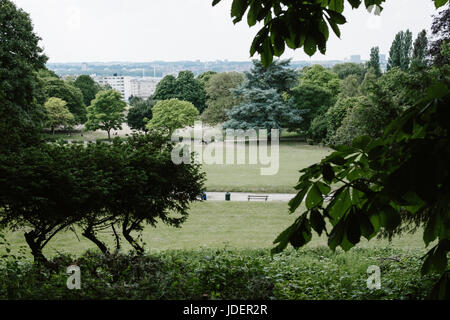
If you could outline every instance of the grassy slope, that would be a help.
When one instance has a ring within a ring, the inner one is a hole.
[[[295,219],[297,215],[289,215],[287,211],[287,204],[279,202],[264,203],[252,202],[212,202],[197,203],[193,205],[188,221],[179,229],[160,224],[156,228],[146,227],[143,234],[143,239],[150,250],[184,249],[215,248],[270,248],[277,235]],[[59,234],[49,243],[44,252],[51,257],[59,251],[68,252],[77,255],[82,253],[89,248],[94,248],[90,241],[85,240],[78,231],[79,241],[74,233],[68,231]],[[373,239],[369,242],[363,240],[359,247],[383,247],[390,246],[403,249],[423,249],[423,243],[420,233],[413,235],[407,235],[401,238],[395,238],[391,245],[385,240]],[[8,233],[8,237],[15,252],[21,246],[26,245],[23,236],[23,232]],[[326,238],[315,235],[308,247],[326,246]],[[112,246],[114,238],[109,234],[103,234],[100,236]]]

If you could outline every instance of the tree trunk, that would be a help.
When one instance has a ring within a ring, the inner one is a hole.
[[[82,234],[82,235],[91,241],[95,244],[96,244],[103,254],[108,255],[109,253],[109,251],[106,245],[96,237],[94,233],[91,229],[86,229]]]
[[[112,140],[110,138],[110,130],[107,130],[108,136],[108,140]]]
[[[121,246],[120,242],[120,238],[114,226],[114,224],[111,224],[111,227],[113,231],[115,237],[116,245],[116,249],[115,249],[117,253],[120,250]]]
[[[142,255],[144,252],[144,248],[137,243],[136,240],[133,239],[130,234],[131,230],[127,230],[126,228],[123,228],[123,233],[124,237],[136,251],[138,253],[136,254]]]
[[[47,259],[43,254],[41,245],[42,241],[40,241],[34,231],[30,231],[30,232],[25,233],[25,239],[31,250],[31,252],[34,258],[34,262],[38,264],[43,264],[47,265],[50,263]]]

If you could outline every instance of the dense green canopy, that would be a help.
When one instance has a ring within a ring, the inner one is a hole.
[[[155,92],[152,97],[153,100],[160,100],[177,99],[190,102],[195,106],[200,113],[204,111],[205,105],[206,95],[203,82],[194,78],[194,74],[190,71],[180,71],[177,78],[171,75],[164,77],[158,84]]]
[[[39,84],[36,73],[39,69],[44,68],[47,59],[38,44],[40,39],[33,31],[33,27],[29,15],[22,10],[17,8],[15,4],[8,0],[0,0],[0,33],[1,37],[0,44],[0,135],[3,137],[0,142],[0,150],[5,150],[15,149],[25,145],[36,143],[43,119],[44,114],[42,106],[46,98],[39,92]]]

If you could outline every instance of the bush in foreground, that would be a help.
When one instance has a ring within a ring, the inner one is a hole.
[[[273,257],[265,250],[218,250],[206,249],[195,251],[167,251],[155,254],[139,256],[133,253],[106,256],[96,251],[89,251],[77,259],[61,253],[51,260],[59,267],[52,271],[36,266],[32,262],[11,257],[0,262],[0,299],[193,299],[390,299],[424,299],[438,276],[431,275],[422,277],[419,272],[423,252],[388,249],[354,249],[346,254],[341,251],[334,253],[324,248],[317,248],[286,252]],[[66,286],[67,277],[66,268],[74,263],[81,268],[81,290],[69,290]],[[371,290],[366,287],[367,276],[366,272],[369,265],[378,265],[381,269],[381,290]]]

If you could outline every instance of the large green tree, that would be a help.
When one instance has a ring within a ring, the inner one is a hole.
[[[50,240],[60,231],[65,230],[79,219],[83,207],[82,200],[84,196],[82,184],[88,177],[76,177],[78,171],[70,165],[80,156],[73,148],[67,148],[63,145],[45,143],[38,146],[27,147],[9,155],[0,154],[0,225],[24,232],[25,239],[36,262],[43,263],[48,262],[43,253],[43,249]]]
[[[265,129],[269,130],[273,128],[278,129],[284,128],[297,129],[302,121],[301,112],[297,109],[293,107],[293,100],[289,98],[291,90],[298,80],[297,72],[289,67],[290,60],[285,60],[275,61],[266,68],[258,61],[254,60],[252,69],[245,73],[245,80],[241,86],[234,91],[237,97],[242,99],[241,104],[237,105],[227,113],[230,120],[224,123],[223,128],[240,129]]]
[[[412,35],[411,31],[407,30],[405,31],[401,31],[397,33],[391,46],[389,53],[388,63],[387,66],[387,71],[395,67],[399,67],[401,70],[406,71],[409,69],[411,60],[412,46]]]
[[[150,99],[145,100],[139,99],[133,99],[132,106],[128,111],[127,118],[127,122],[130,127],[135,130],[141,130],[146,131],[146,125],[152,118],[152,109],[156,102],[157,101]]]
[[[87,111],[83,99],[83,95],[82,91],[73,85],[69,82],[52,76],[48,76],[48,72],[44,72],[44,77],[40,78],[44,85],[44,91],[47,99],[52,97],[56,97],[61,99],[67,102],[67,106],[69,110],[75,117],[75,123],[81,124],[86,122],[86,115]]]
[[[323,87],[313,83],[306,83],[297,87],[292,90],[292,96],[295,102],[295,108],[301,112],[303,119],[303,121],[298,129],[308,135],[311,123],[315,118],[325,113],[335,102],[335,98],[330,91]]]
[[[44,68],[47,59],[39,45],[40,38],[33,32],[33,27],[29,15],[17,7],[11,0],[0,0],[0,133],[2,137],[0,144],[1,151],[15,149],[38,142],[38,136],[44,117],[43,105],[45,98],[40,93],[39,84],[36,73],[39,69]]]
[[[163,100],[174,96],[175,94],[176,78],[172,75],[167,75],[160,80],[157,85],[154,93],[152,97],[152,99],[157,100]]]
[[[335,145],[350,144],[355,136],[365,135],[376,138],[381,136],[386,126],[393,120],[399,117],[402,112],[412,106],[423,94],[420,88],[423,85],[427,86],[430,83],[425,76],[419,77],[407,72],[403,72],[400,68],[396,67],[383,74],[381,77],[377,78],[372,68],[367,72],[366,77],[361,86],[362,96],[357,99],[342,121],[342,125],[334,130],[335,132],[328,140]]]
[[[85,106],[89,106],[96,95],[100,90],[101,89],[99,85],[88,75],[80,75],[73,83],[74,86],[81,90],[81,91],[83,95],[83,99]]]
[[[274,89],[281,94],[290,91],[295,86],[298,81],[298,75],[296,71],[289,67],[290,63],[290,59],[285,60],[277,60],[266,67],[258,60],[253,60],[253,65],[250,71],[243,72],[246,80],[239,89],[259,88],[260,89]]]
[[[337,101],[334,106],[328,109],[328,110],[324,116],[327,122],[327,130],[326,135],[327,143],[331,145],[335,145],[346,144],[347,141],[343,140],[350,136],[350,142],[356,135],[351,131],[356,130],[360,130],[354,126],[344,126],[347,130],[341,133],[340,132],[338,137],[336,137],[336,132],[339,130],[343,131],[343,121],[346,119],[351,119],[347,116],[351,114],[354,108],[366,104],[366,97],[362,96],[358,96],[348,97],[341,96]]]
[[[180,71],[177,78],[176,78],[171,75],[166,76],[159,82],[151,99],[158,100],[166,100],[174,98],[185,101],[191,102],[197,108],[200,113],[204,111],[206,96],[203,83],[199,80],[194,78],[194,74],[190,71]]]
[[[44,106],[46,110],[46,121],[45,123],[46,127],[50,128],[53,135],[56,128],[62,126],[67,127],[73,124],[74,118],[73,113],[72,115],[67,107],[67,103],[63,100],[58,98],[53,97],[48,99]]]
[[[107,131],[108,139],[110,139],[110,131],[113,129],[121,129],[125,118],[124,114],[126,107],[126,103],[122,99],[121,94],[115,90],[109,90],[105,91],[100,91],[87,109],[87,121],[85,125],[86,129],[91,130],[95,130],[99,129]]]
[[[320,86],[330,91],[333,95],[337,96],[339,93],[341,81],[339,80],[337,75],[328,69],[320,65],[316,64],[312,66],[304,68],[301,73],[300,78],[300,85],[307,84],[312,84]]]
[[[163,134],[172,134],[177,129],[183,128],[187,126],[193,126],[196,119],[200,114],[193,104],[187,101],[184,101],[173,98],[173,99],[158,101],[152,109],[153,116],[147,125],[147,129],[159,131],[163,131]]]
[[[113,233],[118,230],[137,252],[142,253],[142,245],[135,240],[133,233],[142,231],[143,223],[154,226],[160,221],[168,225],[178,227],[186,220],[190,203],[197,200],[203,188],[204,176],[200,171],[200,165],[191,164],[174,164],[171,155],[173,144],[161,135],[134,135],[125,140],[117,138],[110,143],[91,143],[87,145],[46,143],[40,146],[23,149],[11,156],[0,154],[0,225],[23,233],[36,263],[48,263],[43,251],[46,245],[60,232],[78,226],[84,236],[95,244],[105,254],[110,253],[109,248],[96,236],[99,231],[107,229]]]
[[[340,92],[338,98],[341,97],[352,97],[360,95],[360,91],[359,87],[360,87],[359,79],[357,75],[348,75],[341,83]]]
[[[142,232],[144,224],[156,227],[158,222],[179,228],[186,220],[190,203],[198,200],[203,188],[204,174],[200,172],[200,166],[195,164],[174,164],[171,155],[174,145],[163,136],[156,134],[133,134],[126,140],[115,138],[111,144],[103,143],[91,144],[81,149],[73,167],[80,176],[85,176],[83,183],[86,191],[83,200],[87,208],[77,223],[83,231],[82,234],[96,245],[104,254],[111,253],[110,248],[98,236],[98,231],[109,230],[116,234],[121,233],[127,242],[139,253],[144,253],[143,244],[136,240],[133,233]],[[120,240],[116,236],[116,248],[120,248]]]
[[[202,120],[213,125],[227,121],[229,119],[226,113],[228,111],[240,103],[240,99],[236,98],[235,94],[233,90],[240,86],[244,82],[244,77],[241,73],[234,72],[213,74],[207,83],[206,82],[205,88],[207,96],[206,104],[206,108],[202,115]]]
[[[381,71],[379,53],[379,47],[374,47],[372,48],[371,49],[369,62],[368,60],[367,64],[367,68],[373,68],[375,71],[377,77],[381,76]]]
[[[317,117],[324,115],[327,110],[334,104],[340,91],[341,85],[341,81],[335,73],[319,65],[312,65],[314,66],[303,69],[300,78],[300,85],[292,89],[292,94],[291,94],[295,101],[296,108],[300,110],[304,119],[299,129],[307,135],[311,136],[309,131],[312,121]]]
[[[245,130],[252,129],[266,129],[270,135],[271,129],[279,129],[288,128],[297,129],[303,121],[300,111],[293,107],[289,101],[285,101],[279,93],[274,89],[269,89],[251,88],[243,91],[244,102],[230,110],[227,114],[230,119],[223,124],[223,129],[241,129]]]
[[[421,70],[427,67],[429,63],[428,60],[429,51],[428,46],[428,41],[427,34],[426,30],[422,30],[418,35],[414,43],[413,48],[411,62],[411,70],[416,71]]]

